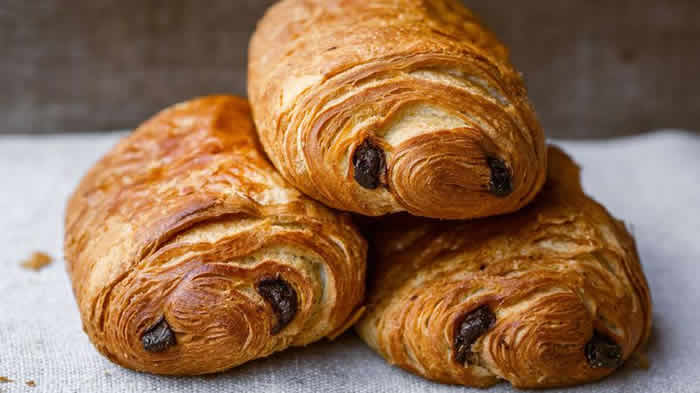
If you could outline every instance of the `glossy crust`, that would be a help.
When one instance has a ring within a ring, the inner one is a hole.
[[[95,346],[112,361],[135,370],[174,375],[212,373],[285,349],[336,335],[350,325],[358,315],[364,291],[366,245],[346,216],[333,212],[288,187],[265,158],[257,142],[247,102],[231,96],[211,96],[176,105],[156,115],[123,140],[89,171],[69,201],[66,218],[65,249],[67,264],[85,330]]]
[[[521,388],[551,387],[589,382],[608,375],[646,341],[651,329],[651,303],[649,290],[637,255],[635,243],[622,222],[615,219],[600,205],[584,194],[579,183],[579,169],[562,151],[550,147],[548,180],[543,191],[531,205],[512,215],[464,222],[439,222],[405,216],[392,217],[379,228],[373,240],[377,256],[377,270],[373,276],[366,313],[356,328],[364,340],[391,363],[424,377],[446,383],[485,387],[504,379]],[[458,361],[455,343],[473,342],[462,362]],[[468,333],[465,340],[456,336],[461,328]]]
[[[306,194],[332,207],[371,216],[403,211],[426,217],[464,219],[512,212],[530,202],[545,180],[546,157],[543,134],[528,99],[521,78],[508,61],[506,48],[457,0],[283,0],[268,11],[251,40],[248,90],[262,144],[283,176]],[[368,141],[383,153],[385,165],[366,165],[358,170],[356,152]],[[363,172],[369,167],[376,171],[376,183]]]

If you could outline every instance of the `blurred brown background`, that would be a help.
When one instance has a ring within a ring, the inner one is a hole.
[[[193,96],[217,92],[245,93],[247,43],[256,21],[273,0],[0,0],[0,133],[106,130],[131,128],[161,108]],[[525,74],[530,94],[549,136],[586,138],[626,135],[663,127],[700,129],[700,2],[695,0],[536,0],[465,0],[511,48],[514,63]]]

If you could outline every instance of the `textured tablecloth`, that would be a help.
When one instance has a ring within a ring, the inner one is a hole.
[[[351,331],[333,342],[316,343],[305,348],[292,349],[212,377],[177,378],[146,375],[123,369],[109,362],[95,351],[83,332],[62,259],[63,210],[66,199],[82,175],[122,134],[98,135],[43,137],[0,137],[0,375],[15,380],[10,383],[0,383],[0,392],[354,392],[462,392],[464,388],[435,384],[388,365],[370,350]],[[566,390],[573,392],[700,392],[700,143],[700,137],[677,131],[664,131],[642,136],[602,142],[557,142],[582,165],[585,189],[593,196],[607,206],[613,214],[629,223],[637,239],[644,268],[650,283],[654,306],[654,328],[649,347],[650,370],[642,370],[627,366],[602,382]],[[57,258],[55,262],[40,272],[25,270],[18,264],[36,250],[45,251]],[[513,391],[506,383],[493,387],[489,392]],[[36,381],[36,388],[25,385],[28,380]]]

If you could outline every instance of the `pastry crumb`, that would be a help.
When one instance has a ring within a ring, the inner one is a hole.
[[[32,380],[29,380],[25,382],[27,386],[32,387],[36,387],[36,382]]]
[[[11,379],[4,376],[0,376],[0,383],[10,383],[15,381]]]
[[[21,265],[24,268],[29,270],[38,271],[47,266],[53,261],[52,257],[45,253],[37,251],[32,254],[30,258],[22,262]]]

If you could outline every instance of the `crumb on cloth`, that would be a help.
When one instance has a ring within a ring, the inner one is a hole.
[[[32,380],[29,380],[25,382],[27,386],[32,387],[36,387],[36,382]]]
[[[38,271],[47,266],[53,261],[52,257],[45,253],[37,251],[32,254],[29,259],[26,260],[21,263],[22,267],[29,270]]]
[[[0,383],[10,383],[15,381],[11,379],[4,376],[0,376]]]

